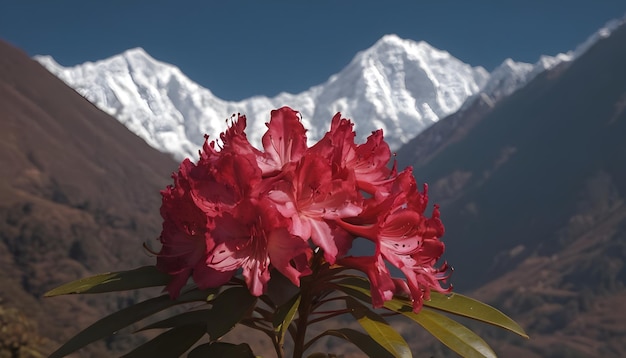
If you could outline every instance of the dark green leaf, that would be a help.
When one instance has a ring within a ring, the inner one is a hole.
[[[208,319],[207,334],[208,332],[212,340],[216,340],[226,334],[250,312],[256,303],[257,298],[251,295],[247,287],[240,286],[227,289],[213,300],[212,305]]]
[[[346,296],[345,299],[347,307],[352,315],[356,318],[359,324],[363,327],[370,337],[396,357],[412,357],[410,349],[408,345],[401,335],[394,330],[383,318],[350,296]]]
[[[205,301],[208,296],[216,291],[214,290],[200,290],[194,289],[183,294],[176,300],[171,300],[168,295],[164,295],[147,300],[121,310],[114,313],[101,319],[77,334],[58,349],[51,354],[50,358],[61,357],[68,355],[85,346],[93,342],[111,335],[121,329],[149,316],[172,306],[184,303],[198,301]]]
[[[298,309],[300,302],[301,297],[300,294],[297,294],[285,303],[279,307],[274,315],[273,320],[273,324],[275,331],[279,336],[279,341],[281,345],[284,340],[284,336],[289,326],[293,320]]]
[[[145,266],[132,270],[101,274],[77,280],[63,285],[45,293],[44,297],[49,297],[68,294],[89,293],[98,293],[128,290],[150,287],[167,285],[170,280],[170,276],[157,270],[155,266]]]
[[[165,332],[123,356],[123,358],[163,357],[179,357],[196,343],[206,333],[205,324],[194,324],[175,327]]]
[[[361,332],[347,328],[331,330],[326,331],[321,335],[328,335],[338,337],[354,344],[369,357],[377,357],[384,358],[388,357],[392,358],[395,356],[369,336]],[[327,355],[322,353],[314,353],[319,355],[319,357],[327,357]]]
[[[141,331],[153,329],[157,329],[170,328],[180,326],[196,324],[201,324],[206,325],[211,316],[211,309],[203,309],[201,310],[196,310],[185,312],[180,314],[154,323],[140,329],[137,331]]]
[[[224,291],[218,295],[211,301],[212,307],[208,309],[204,309],[185,312],[149,325],[139,331],[161,328],[169,328],[183,325],[200,324],[204,325],[212,340],[217,340],[233,328],[252,308],[256,302],[256,298],[250,294],[247,288],[243,287],[234,287]]]
[[[187,358],[197,358],[218,357],[241,358],[256,358],[249,346],[244,343],[237,345],[229,343],[219,342],[211,342],[213,343],[202,344],[195,348],[188,354]]]
[[[369,280],[363,276],[351,275],[351,277],[345,277],[338,281],[337,284],[351,286],[355,286],[363,288],[369,290],[370,286]]]
[[[423,307],[418,314],[411,312],[403,312],[402,314],[410,318],[421,325],[435,337],[451,349],[460,355],[468,358],[475,357],[494,358],[497,356],[485,341],[466,327],[447,317]]]

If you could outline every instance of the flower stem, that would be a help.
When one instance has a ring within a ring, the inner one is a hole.
[[[308,324],[308,317],[310,312],[311,300],[310,294],[304,290],[302,292],[302,299],[299,306],[298,311],[298,316],[296,331],[297,331],[296,336],[294,340],[294,358],[302,358],[304,350],[306,331]]]
[[[323,254],[322,250],[318,250],[312,260],[311,268],[313,272],[312,274],[301,281],[301,300],[298,309],[298,316],[296,328],[296,334],[294,340],[294,358],[302,358],[305,350],[305,341],[307,327],[309,323],[308,320],[312,309],[315,292],[314,287],[318,278],[323,258]]]

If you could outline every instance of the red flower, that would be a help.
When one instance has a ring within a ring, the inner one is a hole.
[[[288,233],[286,220],[266,201],[258,203],[250,202],[242,203],[232,214],[228,213],[216,219],[216,228],[212,232],[216,245],[207,255],[206,263],[207,267],[223,272],[233,272],[241,267],[248,287],[253,295],[259,296],[264,293],[267,283],[270,278],[270,264],[299,287],[299,278],[310,273],[310,269],[306,267],[297,267],[291,264],[291,260],[296,260],[300,255],[304,255],[308,258],[311,254],[311,250],[305,241]]]
[[[299,162],[284,169],[283,175],[278,177],[268,192],[268,196],[275,204],[277,208],[283,216],[291,219],[290,232],[306,240],[310,238],[313,242],[324,250],[325,257],[331,264],[335,262],[337,255],[343,255],[350,247],[352,237],[336,225],[335,219],[357,215],[361,210],[361,197],[355,186],[354,178],[347,173],[343,176],[333,176],[329,163],[317,156],[309,154],[301,158]]]
[[[374,308],[379,308],[383,307],[385,301],[391,300],[396,290],[396,286],[390,275],[381,255],[378,253],[373,256],[361,257],[352,257],[352,256],[339,259],[338,263],[341,265],[359,270],[367,274],[370,284],[372,304]]]
[[[410,168],[397,174],[396,167],[388,168],[391,155],[381,130],[373,132],[364,144],[356,145],[352,122],[338,114],[333,117],[329,132],[313,147],[307,148],[306,132],[297,111],[284,107],[272,112],[267,131],[262,138],[264,152],[254,148],[245,135],[246,117],[239,115],[220,136],[220,143],[206,139],[197,164],[185,159],[174,177],[174,184],[162,192],[163,200],[161,211],[164,221],[160,238],[162,246],[157,258],[157,268],[174,276],[167,289],[175,298],[190,276],[200,288],[217,287],[229,281],[233,274],[241,270],[251,293],[258,296],[265,292],[273,268],[299,286],[301,276],[311,274],[309,263],[314,245],[321,249],[327,262],[340,264],[363,271],[370,279],[374,307],[381,307],[399,287],[412,297],[414,311],[418,311],[431,290],[447,292],[441,285],[447,278],[447,266],[438,269],[434,266],[444,251],[444,245],[439,239],[444,233],[437,207],[430,218],[423,216],[428,203],[427,186],[420,194]],[[344,257],[357,235],[376,243],[374,256]],[[406,280],[401,283],[390,277],[386,262],[391,263],[404,273]]]
[[[388,145],[383,139],[382,129],[371,133],[364,144],[356,145],[354,141],[355,135],[353,128],[354,124],[350,120],[342,118],[339,112],[332,119],[330,131],[315,145],[311,148],[311,152],[330,159],[337,168],[347,169],[353,172],[359,189],[372,195],[380,185],[387,183],[395,171],[387,167],[392,156]]]
[[[263,175],[267,175],[278,172],[282,169],[285,164],[296,162],[303,156],[307,148],[306,130],[300,121],[299,113],[288,107],[283,107],[279,109],[271,111],[271,121],[267,124],[268,130],[262,138],[262,142],[265,152],[258,156],[259,166],[263,171]]]
[[[270,275],[270,264],[297,285],[300,276],[310,272],[309,267],[301,262],[307,262],[311,251],[306,241],[288,232],[290,221],[283,217],[262,195],[262,172],[257,163],[272,164],[272,171],[280,168],[306,149],[290,138],[297,135],[298,130],[294,120],[299,123],[294,111],[283,109],[274,112],[266,139],[276,138],[272,145],[277,145],[276,150],[263,153],[250,146],[244,132],[246,121],[245,116],[239,116],[221,136],[222,143],[219,152],[215,147],[215,142],[209,142],[207,137],[197,165],[187,160],[182,162],[178,175],[174,176],[175,184],[163,192],[162,214],[164,221],[161,237],[162,247],[157,259],[158,268],[173,275],[172,283],[166,287],[172,296],[176,297],[191,275],[200,288],[217,287],[227,282],[237,270],[241,268],[250,290],[254,295],[262,295]],[[292,142],[286,147],[281,147],[283,138]],[[283,136],[281,129],[289,132]]]
[[[431,289],[441,292],[450,291],[440,285],[448,278],[446,264],[441,268],[433,267],[444,251],[444,244],[438,239],[444,234],[444,228],[439,218],[439,210],[436,206],[430,219],[423,216],[427,201],[426,186],[423,194],[417,191],[415,182],[410,168],[397,175],[388,195],[383,199],[379,196],[372,197],[361,215],[348,221],[339,220],[338,224],[352,234],[366,238],[376,243],[378,253],[386,260],[403,272],[407,280],[408,287],[413,303],[413,308],[416,313],[420,310],[424,299],[428,299]]]
[[[191,197],[188,176],[189,168],[193,165],[188,159],[181,163],[178,173],[173,174],[174,184],[161,192],[163,198],[161,209],[161,214],[163,218],[163,230],[160,237],[162,247],[157,259],[157,268],[173,275],[173,279],[166,288],[173,297],[177,297],[181,289],[186,283],[192,271],[199,266],[203,266],[203,260],[207,245],[208,221],[204,212],[197,207]]]

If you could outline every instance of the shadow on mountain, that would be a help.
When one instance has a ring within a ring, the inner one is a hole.
[[[626,91],[626,25],[614,30],[611,36],[598,42],[577,60],[541,74],[522,89],[492,106],[480,99],[463,111],[442,120],[398,151],[399,166],[413,165],[417,180],[430,183],[431,200],[442,205],[442,218],[446,227],[446,259],[455,269],[452,279],[455,289],[495,305],[519,321],[532,337],[528,342],[500,332],[485,331],[489,341],[502,356],[544,357],[626,356],[626,314],[619,307],[626,297],[625,283],[626,233]]]

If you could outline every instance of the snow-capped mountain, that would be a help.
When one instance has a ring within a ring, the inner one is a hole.
[[[463,107],[469,106],[476,99],[480,99],[489,103],[493,103],[502,98],[511,94],[518,89],[522,87],[540,73],[553,68],[558,65],[564,62],[571,62],[579,57],[600,39],[608,37],[612,32],[622,24],[626,22],[626,16],[612,20],[606,23],[606,25],[595,32],[573,50],[553,56],[542,55],[536,63],[532,64],[521,62],[517,62],[510,58],[505,59],[501,65],[496,68],[491,72],[488,80],[479,93],[475,95],[466,102]]]
[[[493,104],[500,99],[509,95],[522,87],[537,75],[542,72],[552,68],[562,62],[572,61],[573,56],[566,54],[559,54],[555,56],[541,56],[539,60],[534,64],[522,62],[517,62],[510,58],[506,59],[490,73],[489,78],[486,83],[481,89],[480,93],[475,95],[464,103],[463,108],[469,106],[475,99],[479,98]]]
[[[215,139],[226,127],[226,119],[239,112],[248,116],[248,137],[253,145],[260,147],[260,137],[264,133],[270,110],[287,105],[301,112],[311,142],[321,138],[326,131],[331,117],[338,111],[346,117],[354,119],[358,138],[362,142],[372,130],[383,128],[387,140],[394,151],[433,123],[478,99],[492,104],[523,86],[538,74],[563,62],[571,61],[581,55],[599,39],[606,37],[626,19],[625,17],[610,22],[591,36],[574,50],[554,56],[542,56],[534,65],[507,59],[489,74],[483,67],[473,67],[457,59],[447,52],[436,49],[426,43],[402,39],[395,35],[386,35],[368,49],[358,53],[346,67],[323,83],[298,94],[282,93],[274,97],[255,96],[241,101],[226,101],[219,98],[187,77],[175,66],[155,60],[141,48],[136,48],[104,60],[68,67],[60,66],[51,56],[34,56],[42,65],[104,111],[112,115],[156,149],[173,154],[177,159],[196,156],[206,133]]]
[[[195,157],[207,133],[214,139],[226,128],[225,120],[235,113],[247,114],[248,119],[248,136],[252,144],[260,147],[260,136],[264,133],[270,110],[287,105],[300,111],[310,139],[317,140],[327,131],[330,119],[337,112],[353,119],[359,140],[363,141],[372,130],[383,128],[387,140],[392,148],[396,149],[434,122],[457,110],[467,98],[477,93],[485,84],[490,75],[483,67],[473,67],[458,60],[447,52],[436,49],[424,42],[405,40],[393,35],[386,35],[367,50],[358,53],[342,71],[332,76],[324,83],[298,94],[281,93],[273,98],[258,96],[236,102],[222,100],[188,78],[175,66],[155,60],[139,47],[107,59],[66,68],[57,63],[49,56],[35,56],[36,60],[78,92],[106,112],[115,117],[152,146],[162,151],[172,153],[178,159],[188,156]]]

